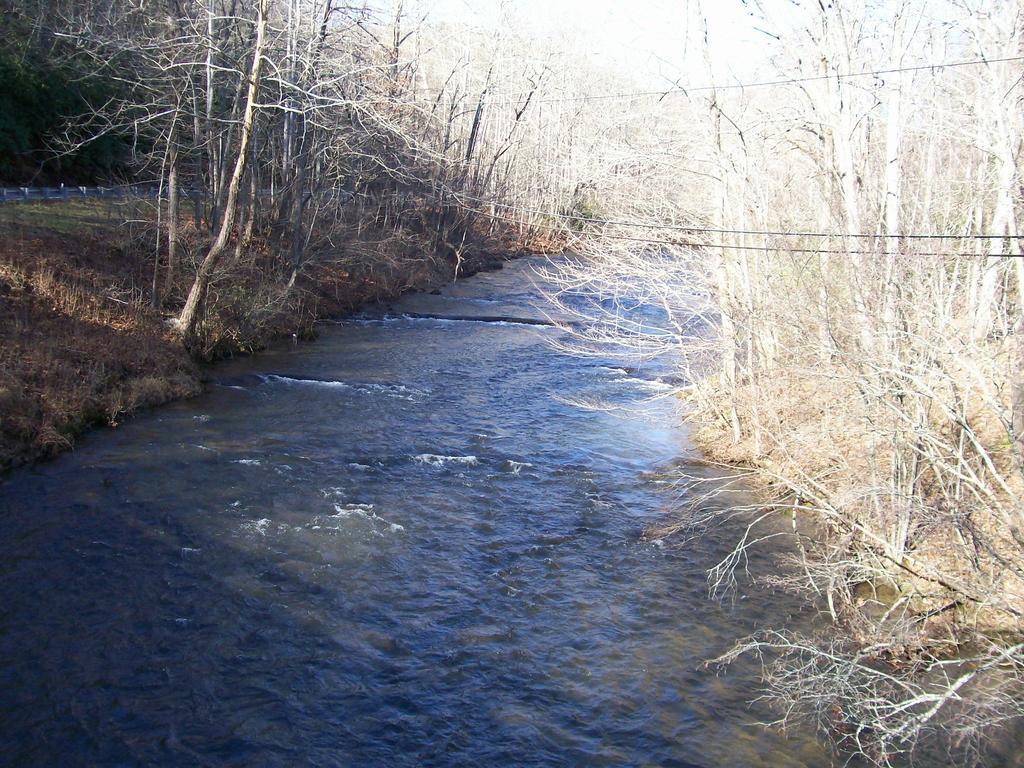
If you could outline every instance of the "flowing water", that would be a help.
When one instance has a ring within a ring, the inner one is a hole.
[[[744,587],[729,603],[709,601],[704,573],[728,548],[729,530],[686,546],[643,538],[644,530],[670,516],[673,502],[660,469],[696,456],[676,413],[655,368],[626,372],[613,361],[568,356],[549,343],[562,330],[496,318],[539,319],[529,259],[451,286],[440,296],[413,296],[384,311],[325,326],[317,343],[293,345],[217,368],[208,393],[91,435],[73,454],[9,476],[0,489],[0,763],[32,765],[443,766],[826,766],[830,760],[810,736],[784,737],[754,724],[769,714],[746,703],[758,693],[755,671],[742,665],[719,674],[702,666],[756,626],[804,623],[789,599]],[[581,408],[576,402],[597,399],[634,407],[622,413]]]

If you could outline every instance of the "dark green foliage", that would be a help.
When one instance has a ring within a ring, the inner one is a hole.
[[[572,217],[564,219],[572,231],[577,232],[582,232],[586,227],[589,220],[598,216],[599,210],[597,203],[592,197],[585,193],[581,194],[578,190],[577,195],[572,205],[567,207],[563,212],[563,217]]]
[[[104,103],[116,95],[116,85],[89,72],[73,51],[42,34],[34,34],[27,18],[5,13],[0,24],[0,184],[91,184],[123,174],[129,155],[127,137],[112,134],[102,135],[67,153],[60,152],[57,137],[67,135],[74,141],[87,138],[86,119],[91,105]]]

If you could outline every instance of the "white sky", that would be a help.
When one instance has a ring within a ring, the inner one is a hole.
[[[603,65],[631,70],[643,84],[660,87],[679,77],[693,85],[698,77],[702,84],[706,79],[699,51],[686,52],[687,0],[517,0],[420,0],[420,4],[434,18],[490,27],[498,23],[504,8],[533,27],[538,34],[566,34],[575,40],[579,50]],[[766,54],[766,37],[756,31],[741,0],[704,0],[703,9],[709,18],[710,37],[716,60],[716,82],[754,78]]]

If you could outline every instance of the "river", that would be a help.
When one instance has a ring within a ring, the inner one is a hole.
[[[647,540],[642,533],[671,515],[674,502],[662,470],[697,456],[656,368],[625,371],[617,361],[567,355],[550,343],[562,330],[495,318],[542,319],[531,259],[324,327],[315,344],[285,344],[260,356],[219,365],[207,393],[92,434],[72,453],[6,477],[0,490],[0,762],[11,765],[464,766],[826,766],[830,758],[810,735],[783,736],[754,724],[771,714],[747,703],[758,694],[755,670],[742,664],[719,674],[703,665],[754,628],[804,622],[793,599],[744,586],[730,601],[709,600],[705,572],[725,551],[732,532],[724,529],[694,544]],[[616,412],[579,407],[596,399],[630,408]]]

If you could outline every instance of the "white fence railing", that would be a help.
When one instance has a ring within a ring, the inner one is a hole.
[[[72,199],[79,198],[114,198],[132,196],[154,197],[157,193],[159,187],[147,185],[95,186],[68,186],[63,185],[56,187],[0,187],[0,203],[9,202]]]
[[[136,197],[155,198],[159,192],[159,187],[154,184],[136,184],[138,185],[102,186],[17,187],[0,187],[0,203],[9,202],[80,199],[85,198],[122,198],[132,196]],[[346,202],[355,197],[354,193],[345,189],[326,189],[319,192],[316,197],[325,200],[334,200],[339,199]],[[193,190],[180,189],[179,194],[186,198],[193,198],[199,193]],[[258,192],[261,197],[269,196],[273,197],[273,190],[265,189]],[[306,198],[311,197],[307,191]],[[165,188],[164,195],[168,192]]]

